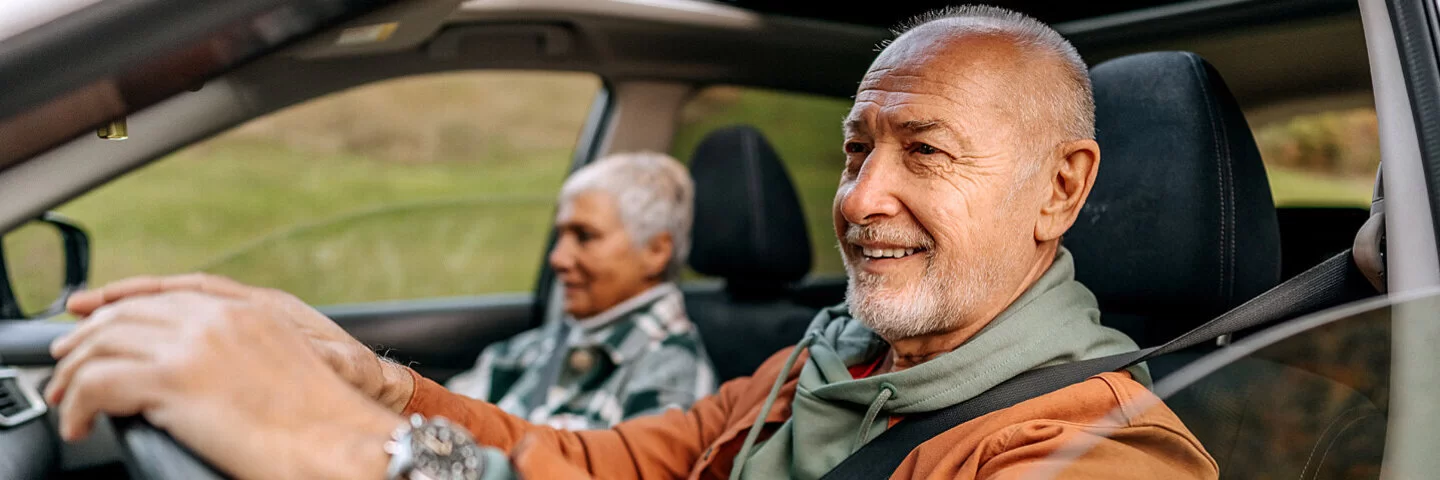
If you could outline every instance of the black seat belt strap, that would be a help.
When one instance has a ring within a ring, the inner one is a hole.
[[[908,417],[863,446],[824,476],[823,480],[888,478],[914,448],[948,430],[979,417],[1080,382],[1099,373],[1121,370],[1158,356],[1174,352],[1244,330],[1336,305],[1350,299],[1347,279],[1351,263],[1351,253],[1348,249],[1161,346],[1032,370],[1016,376],[966,401],[938,410]]]

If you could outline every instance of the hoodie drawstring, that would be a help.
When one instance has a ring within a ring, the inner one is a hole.
[[[787,359],[779,373],[772,387],[739,452],[734,461],[730,475],[730,480],[738,480],[752,448],[756,442],[767,417],[794,364],[803,350],[807,349],[818,335],[819,331],[811,331],[800,341]]]
[[[882,383],[880,390],[867,411],[857,433],[852,449],[852,453],[860,448],[866,441],[869,433],[879,413],[885,404],[893,395],[895,390],[894,386],[888,383]]]

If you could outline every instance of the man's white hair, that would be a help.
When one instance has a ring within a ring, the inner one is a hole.
[[[1043,111],[1053,109],[1059,123],[1057,132],[1064,136],[1060,141],[1095,138],[1095,107],[1092,87],[1086,64],[1072,44],[1050,26],[1024,14],[998,7],[983,5],[964,5],[933,10],[910,19],[893,30],[897,37],[922,26],[942,21],[952,22],[954,26],[946,25],[957,33],[977,33],[1003,36],[1033,53],[1048,56],[1057,61],[1061,69],[1059,88],[1026,88],[1017,97],[1022,122],[1045,122]]]
[[[673,247],[672,256],[664,272],[666,280],[677,280],[690,250],[690,234],[693,221],[694,189],[693,182],[685,166],[670,156],[660,153],[644,151],[609,155],[579,169],[567,179],[560,192],[560,200],[563,204],[581,193],[598,191],[610,194],[616,203],[623,226],[638,248],[642,248],[662,232],[669,232]]]

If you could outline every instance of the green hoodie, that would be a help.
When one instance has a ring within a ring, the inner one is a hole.
[[[951,352],[909,369],[854,380],[847,367],[872,361],[888,347],[881,338],[849,315],[845,304],[823,310],[812,323],[805,337],[793,352],[790,364],[808,345],[810,356],[800,373],[790,418],[767,440],[758,444],[753,430],[737,458],[731,478],[819,478],[888,426],[887,416],[917,414],[950,406],[971,398],[1016,375],[1034,368],[1136,350],[1136,344],[1123,333],[1100,325],[1096,299],[1090,291],[1074,279],[1073,261],[1068,251],[1062,248],[1051,267],[1036,283],[975,336]],[[1149,372],[1141,365],[1130,370],[1136,380],[1149,387]],[[768,412],[775,399],[773,394],[761,411]],[[784,383],[785,374],[775,380]]]

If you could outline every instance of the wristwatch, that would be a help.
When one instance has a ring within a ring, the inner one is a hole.
[[[484,469],[482,450],[467,431],[454,425],[442,417],[434,417],[428,420],[419,414],[413,414],[407,423],[397,428],[390,441],[385,444],[385,451],[391,455],[385,479],[390,480],[479,480]]]

